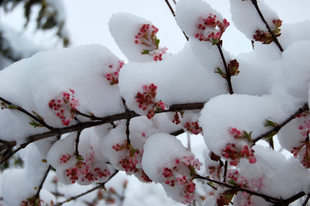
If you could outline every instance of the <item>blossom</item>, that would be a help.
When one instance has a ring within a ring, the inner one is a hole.
[[[49,104],[48,104],[50,108],[54,113],[57,117],[61,119],[63,125],[68,126],[76,114],[77,110],[77,107],[80,105],[79,100],[75,99],[74,96],[75,91],[71,89],[70,88],[69,92],[61,92],[59,96],[57,98],[50,100]]]

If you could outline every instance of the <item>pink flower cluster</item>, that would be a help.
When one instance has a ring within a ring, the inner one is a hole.
[[[308,114],[303,115],[305,116],[301,116],[297,118],[303,118],[305,119],[303,123],[305,124],[299,126],[299,128],[301,135],[306,139],[302,141],[301,141],[299,146],[293,147],[293,150],[292,148],[291,153],[293,153],[295,158],[297,158],[302,165],[306,168],[309,169],[310,167],[310,143],[309,139],[310,129],[310,119],[307,120],[306,118]]]
[[[92,182],[97,181],[103,177],[107,177],[111,175],[110,171],[107,167],[105,168],[95,167],[94,164],[94,152],[87,154],[85,159],[83,160],[79,160],[75,163],[74,167],[69,168],[65,170],[65,174],[69,179],[72,183],[74,183],[79,180],[83,182],[86,181]],[[66,154],[61,156],[60,161],[61,164],[66,164],[72,156],[70,154]]]
[[[156,89],[157,91],[157,86],[152,83],[151,85],[147,86],[148,85],[143,85],[142,90],[143,88],[143,92],[138,92],[135,97],[136,101],[139,105],[139,109],[140,108],[143,110],[148,110],[148,112],[147,116],[150,120],[155,114],[155,112],[163,111],[164,110],[168,110],[169,108],[168,104],[165,103],[161,101],[155,102],[155,98],[157,94]]]
[[[75,115],[77,111],[77,107],[80,105],[78,100],[74,98],[74,90],[70,89],[69,92],[61,92],[61,93],[58,98],[54,99],[53,99],[49,102],[49,106],[53,111],[56,116],[61,119],[63,125],[68,126]]]
[[[306,120],[304,120],[304,125],[300,125],[299,128],[300,132],[304,138],[307,138],[309,133],[310,133],[310,119]]]
[[[241,147],[234,143],[227,143],[225,147],[222,150],[222,151],[221,155],[232,160],[231,162],[230,160],[230,165],[237,166],[241,158],[247,158],[251,164],[253,164],[257,161],[255,156],[254,155],[254,150],[249,147],[248,145],[244,145]],[[248,133],[242,132],[235,128],[229,128],[229,133],[237,140],[242,140],[247,139],[246,134]]]
[[[118,163],[122,170],[129,174],[134,174],[141,180],[145,182],[152,182],[152,181],[145,173],[142,168],[137,168],[137,164],[141,161],[142,157],[142,153],[137,149],[133,148],[133,146],[126,141],[124,142],[126,143],[122,144],[117,143],[117,144],[112,146],[113,149],[119,153],[118,155],[119,159]]]
[[[272,31],[272,34],[269,31],[256,30],[254,36],[253,34],[253,39],[256,41],[262,42],[264,44],[269,44],[274,41],[272,35],[273,34],[275,37],[279,37],[281,35],[281,31],[280,27],[282,26],[282,20],[278,19],[277,20],[273,20],[273,23],[272,21],[274,28]]]
[[[195,34],[194,33],[195,38],[199,39],[201,41],[208,41],[212,43],[214,45],[218,43],[220,41],[221,37],[227,28],[230,24],[226,19],[223,19],[223,21],[218,20],[216,15],[210,14],[208,16],[204,16],[199,18],[198,21],[197,26],[196,24],[197,30]]]
[[[157,32],[159,31],[158,28],[153,25],[147,24],[143,24],[138,33],[135,37],[135,42],[136,44],[140,44],[145,46],[148,47],[141,52],[142,55],[149,55],[154,58],[152,59],[155,61],[161,61],[162,59],[162,55],[165,54],[168,49],[166,47],[160,48],[159,49],[159,44],[160,40],[156,37]]]
[[[183,126],[185,129],[193,134],[198,135],[198,134],[202,134],[202,129],[199,124],[198,121],[194,122],[188,122],[190,121],[186,122],[184,126]]]
[[[139,162],[139,159],[141,155],[139,150],[138,149],[134,149],[131,144],[129,144],[126,140],[124,144],[117,144],[112,146],[113,149],[118,152],[122,152],[121,158],[118,163],[126,172],[133,172],[136,170],[136,166]]]
[[[180,158],[175,159],[175,165],[172,167],[165,167],[163,168],[161,173],[163,178],[161,182],[172,187],[179,186],[181,189],[180,195],[185,198],[184,204],[189,203],[193,202],[192,201],[195,197],[194,193],[195,189],[195,183],[191,182],[193,178],[191,176],[196,173],[195,169],[199,170],[202,164],[192,155],[188,155],[190,156],[184,156]]]
[[[110,64],[109,66],[108,66],[110,70],[108,71],[110,72],[106,72],[104,76],[110,83],[110,85],[113,85],[118,84],[119,80],[119,73],[120,69],[124,66],[125,63],[123,62],[125,61],[119,60],[117,64],[117,65]]]
[[[252,191],[257,191],[261,190],[264,186],[265,188],[264,181],[266,177],[264,174],[258,178],[256,178],[248,179],[241,175],[240,175],[238,170],[229,170],[227,176],[227,182],[235,186],[245,188]],[[251,205],[251,196],[253,196],[246,192],[242,192],[242,196],[237,199],[238,205],[243,206],[247,206]]]

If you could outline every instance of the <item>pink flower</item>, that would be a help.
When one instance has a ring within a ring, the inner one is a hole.
[[[48,105],[50,105],[49,106],[57,117],[61,119],[63,125],[68,126],[76,114],[77,110],[77,108],[80,104],[78,100],[74,98],[74,90],[70,89],[69,92],[61,92],[58,98],[54,99],[51,100]]]
[[[222,35],[230,24],[226,19],[223,19],[223,21],[218,20],[216,15],[210,14],[208,15],[210,16],[204,16],[199,18],[196,27],[196,31],[194,35],[195,37],[201,41],[208,41],[212,43],[213,45],[218,43],[220,40]]]

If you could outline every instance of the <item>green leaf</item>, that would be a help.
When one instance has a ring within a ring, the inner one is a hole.
[[[37,123],[34,121],[28,123],[33,126],[35,127],[33,128],[39,127],[43,127],[43,125],[39,123]]]
[[[251,138],[252,132],[252,131],[249,133],[248,133],[245,131],[243,131],[244,136],[250,143],[252,140],[252,136]]]
[[[140,53],[143,55],[144,54],[149,54],[150,51],[148,50],[144,50]]]
[[[215,71],[215,73],[221,74],[220,75],[224,78],[226,78],[226,75],[218,66]]]
[[[268,120],[265,120],[264,126],[278,127],[278,124],[272,121],[267,119]]]
[[[80,161],[83,161],[84,159],[85,158],[81,155],[76,155],[76,159]]]
[[[155,41],[156,45],[159,45],[160,41],[160,40],[156,38]]]
[[[8,108],[11,109],[17,109],[17,106],[16,106],[12,104],[11,105],[10,104]]]

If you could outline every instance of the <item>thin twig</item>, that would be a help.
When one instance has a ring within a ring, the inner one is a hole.
[[[281,201],[280,199],[269,196],[264,194],[260,194],[260,193],[249,190],[245,188],[239,187],[234,186],[220,181],[217,181],[207,177],[203,177],[197,174],[193,176],[195,177],[193,178],[197,179],[201,179],[209,181],[217,184],[221,186],[225,187],[239,191],[246,192],[249,194],[261,197],[267,201],[267,202],[276,203]]]
[[[78,130],[77,132],[77,136],[75,142],[75,155],[80,156],[78,148],[79,144],[80,137],[82,130]]]
[[[41,182],[38,188],[36,195],[35,194],[36,199],[39,199],[40,197],[40,192],[42,188],[48,174],[51,168],[51,166],[49,165],[47,170],[45,172]]]
[[[55,205],[52,206],[60,206],[64,204],[65,203],[69,202],[78,198],[87,194],[89,194],[89,193],[101,188],[104,188],[105,184],[113,178],[119,171],[117,169],[109,178],[106,182],[102,183],[101,183],[97,186],[87,191],[76,196],[74,196],[62,202],[59,202]]]
[[[221,42],[223,41],[220,41],[220,42],[216,44],[220,54],[221,58],[222,59],[226,74],[226,79],[228,86],[229,93],[232,94],[234,93],[231,81],[231,74],[229,70],[228,66],[221,47]]]
[[[308,194],[302,205],[302,206],[306,206],[310,198],[310,194]]]
[[[227,173],[228,167],[228,162],[229,161],[225,160],[224,169],[223,182],[226,182]]]
[[[292,120],[296,118],[299,115],[305,111],[307,111],[309,110],[308,103],[306,103],[303,107],[298,109],[294,114],[290,116],[280,124],[277,124],[279,125],[273,128],[273,129],[268,131],[263,134],[252,140],[253,145],[259,140],[268,136],[277,134],[279,130]]]
[[[38,122],[43,126],[47,128],[52,131],[54,130],[54,128],[45,123],[45,121],[35,116],[27,111],[21,107],[16,105],[5,99],[1,97],[0,96],[0,101],[1,101],[9,105],[11,105],[15,107],[13,108],[25,114],[30,117],[34,120]]]
[[[166,3],[171,12],[171,13],[173,16],[174,18],[176,16],[174,11],[171,5],[168,0],[165,0]],[[187,41],[189,41],[189,39],[187,35],[186,35],[184,31],[182,31],[183,34]],[[176,4],[175,0],[174,3]]]
[[[270,27],[264,17],[262,13],[259,8],[257,1],[258,0],[250,0],[252,1],[252,5],[253,4],[261,19],[263,21],[267,28],[269,33],[272,35],[273,40],[281,52],[285,51],[284,50],[281,45],[277,38],[273,33]]]

